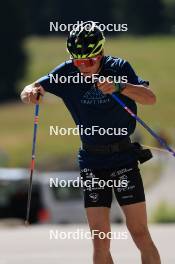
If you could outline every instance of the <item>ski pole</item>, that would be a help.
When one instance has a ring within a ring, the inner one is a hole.
[[[144,127],[163,147],[175,157],[175,152],[165,141],[165,140],[158,136],[156,132],[151,129],[141,118],[134,113],[131,109],[127,107],[125,103],[115,94],[114,93],[112,94],[111,95],[115,101],[119,103],[124,109]]]
[[[40,93],[38,92],[36,99],[35,109],[34,124],[33,138],[32,147],[32,156],[30,170],[30,176],[28,188],[27,208],[26,215],[25,224],[26,226],[29,225],[30,210],[31,204],[32,186],[33,179],[33,175],[35,164],[35,152],[36,140],[38,124],[39,112],[39,103]]]

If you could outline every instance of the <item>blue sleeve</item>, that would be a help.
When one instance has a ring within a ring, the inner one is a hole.
[[[64,69],[65,63],[62,63],[54,69],[48,74],[45,76],[44,76],[37,80],[37,84],[38,82],[44,89],[44,90],[57,96],[62,97],[64,84],[60,82],[58,77],[62,75],[66,75],[64,73]]]
[[[134,84],[137,85],[137,84],[140,85],[149,86],[149,81],[144,80],[138,76],[137,75],[132,67],[129,63],[130,62],[124,61],[123,65],[122,66],[122,74],[123,76],[127,76],[128,83]]]

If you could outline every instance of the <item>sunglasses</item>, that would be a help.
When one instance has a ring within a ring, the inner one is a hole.
[[[96,57],[84,59],[73,59],[73,62],[74,66],[78,67],[83,65],[87,67],[93,66],[99,59],[99,56],[96,56]]]

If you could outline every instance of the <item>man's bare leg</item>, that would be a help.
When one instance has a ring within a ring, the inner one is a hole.
[[[92,230],[97,230],[100,232],[104,232],[106,234],[111,231],[110,224],[110,208],[104,207],[88,207],[90,208],[86,208],[86,212],[90,229],[92,233]],[[100,239],[99,236],[95,235],[93,240],[93,246],[94,250],[93,257],[93,264],[114,264],[110,252],[110,239],[106,238],[104,239]],[[99,232],[98,231],[94,232],[96,234]]]
[[[142,264],[161,264],[161,262],[159,254],[157,249],[151,237],[148,229],[147,220],[146,206],[145,202],[140,202],[142,203],[137,203],[129,205],[122,206],[122,209],[125,215],[126,219],[126,223],[129,231],[136,245],[140,251],[141,252]]]

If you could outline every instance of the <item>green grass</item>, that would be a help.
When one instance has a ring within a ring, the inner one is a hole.
[[[175,113],[174,103],[175,93],[175,80],[174,75],[175,57],[174,53],[175,39],[171,37],[158,36],[160,37],[136,38],[129,37],[114,39],[107,39],[105,50],[106,54],[109,54],[127,59],[135,69],[138,75],[150,81],[150,85],[157,95],[157,104],[153,106],[139,106],[139,115],[150,125],[155,129],[164,128],[167,132],[172,133],[175,125],[174,117]],[[54,96],[47,95],[41,107],[39,125],[37,144],[37,165],[43,169],[53,169],[62,168],[66,165],[70,168],[74,167],[76,150],[80,143],[78,137],[72,136],[49,136],[49,125],[58,125],[62,127],[74,126],[72,119],[62,102]],[[1,141],[0,148],[8,154],[8,159],[4,165],[9,166],[28,166],[31,155],[31,145],[33,129],[33,106],[20,103],[0,105]],[[68,58],[68,54],[65,50],[65,39],[61,38],[31,38],[25,40],[25,49],[29,58],[26,76],[19,83],[17,87],[19,91],[26,85],[34,81],[48,72],[60,63]],[[146,144],[152,144],[153,140],[146,132],[142,130],[144,135]]]

